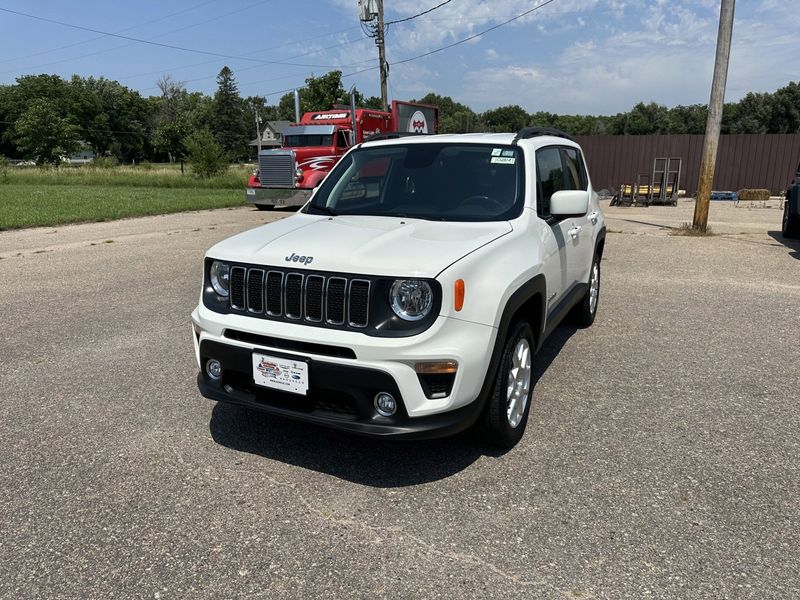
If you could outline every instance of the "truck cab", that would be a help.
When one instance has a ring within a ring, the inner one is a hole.
[[[438,129],[438,109],[425,105],[394,101],[391,112],[360,108],[353,111],[348,107],[337,107],[328,111],[317,111],[304,113],[298,124],[289,125],[283,132],[283,143],[280,149],[261,150],[258,159],[258,169],[249,179],[246,194],[248,202],[253,203],[261,210],[282,206],[301,206],[307,202],[311,194],[342,156],[354,145],[362,143],[372,135],[392,131],[435,133]]]

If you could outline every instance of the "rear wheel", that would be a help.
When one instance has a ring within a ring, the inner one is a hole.
[[[493,388],[487,404],[483,425],[486,440],[493,445],[508,449],[512,448],[521,438],[527,425],[533,386],[533,361],[534,341],[530,325],[523,320],[512,324],[506,339],[500,364]]]
[[[795,239],[800,238],[800,215],[792,215],[788,200],[785,204],[782,226],[782,234],[784,238]]]

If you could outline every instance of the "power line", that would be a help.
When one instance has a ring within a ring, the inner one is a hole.
[[[19,57],[9,58],[0,60],[1,63],[23,60],[69,48],[84,44],[98,40],[103,39],[106,35],[99,36],[50,49]],[[208,0],[197,5],[154,19],[116,31],[115,33],[121,33],[168,19],[175,16],[194,10],[215,2],[217,0]]]
[[[116,50],[132,46],[137,42],[132,42],[109,48],[95,51],[72,57],[26,67],[25,70],[30,71],[41,68],[72,61],[101,54],[105,54]],[[157,38],[162,37],[214,21],[243,11],[248,10],[272,0],[260,0],[260,1],[242,8],[216,16],[212,18],[162,33],[153,37]],[[3,74],[17,72],[17,69],[3,72]],[[101,36],[93,39],[100,39],[106,36]],[[179,14],[187,11],[179,11]]]
[[[272,61],[242,56],[229,55],[208,51],[152,41],[99,30],[79,25],[72,24],[22,12],[0,7],[0,11],[37,20],[108,36],[160,47],[234,60],[242,60],[264,64],[282,64],[296,66],[318,68],[336,68],[336,65],[305,64],[299,63],[291,63],[283,61]]]
[[[385,26],[406,22],[416,18],[427,14],[451,2],[453,0],[445,0],[437,5],[429,9],[408,17],[401,19],[389,21],[385,23]]]
[[[289,57],[284,60],[291,60],[305,56],[317,54],[326,50],[364,41],[363,39],[353,40],[347,40],[347,41],[309,52]],[[302,74],[295,73],[290,75],[281,77],[262,80],[258,82],[237,82],[237,85],[247,85],[275,79],[284,79],[297,76]],[[215,78],[216,74],[184,80],[181,80],[185,83],[191,83]],[[235,69],[237,74],[246,71],[263,67],[259,63],[258,65]],[[339,65],[335,67],[330,67],[335,69],[360,66],[363,62],[345,65]],[[146,88],[140,88],[141,91],[154,89],[158,86],[150,86]],[[165,70],[158,70],[160,71],[147,73],[151,75],[165,72]],[[206,62],[198,64],[200,65],[209,64]],[[378,60],[373,58],[370,61]],[[189,65],[193,67],[198,65]]]
[[[288,42],[279,45],[266,48],[262,48],[248,53],[250,55],[273,50],[335,35],[343,34],[358,28],[360,26],[355,26],[342,30],[325,34]],[[215,63],[217,60],[212,60],[166,68],[132,75],[122,76],[121,79],[132,79],[167,72],[178,69],[191,68]],[[353,40],[347,39],[344,43],[326,47],[306,54],[310,55],[329,49],[356,43],[364,40]],[[237,69],[237,73],[241,71],[248,70],[261,66],[256,64],[255,66]],[[357,66],[364,63],[360,62],[349,65],[341,65],[344,66]],[[285,58],[285,60],[291,60],[298,57],[296,56]],[[196,81],[201,79],[195,79],[190,81]]]
[[[426,57],[431,55],[456,46],[476,38],[508,24],[536,11],[556,0],[545,0],[545,1],[530,9],[522,13],[489,28],[465,38],[444,46],[416,56],[390,63],[392,65],[402,64]]]

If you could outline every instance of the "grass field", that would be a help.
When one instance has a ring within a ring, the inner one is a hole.
[[[190,167],[186,166],[184,175],[180,172],[180,165],[170,165],[120,166],[110,168],[99,168],[88,165],[73,167],[63,166],[59,168],[41,168],[37,167],[7,168],[0,180],[10,184],[39,186],[44,185],[54,185],[71,186],[76,185],[99,186],[178,188],[231,189],[243,190],[251,169],[246,166],[231,166],[225,175],[208,179],[201,179],[193,174]]]
[[[130,217],[245,205],[245,197],[242,184],[238,189],[220,189],[131,187],[74,184],[69,186],[62,185],[0,184],[0,230],[83,222],[104,221]]]

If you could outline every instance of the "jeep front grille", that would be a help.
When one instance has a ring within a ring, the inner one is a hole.
[[[230,273],[230,307],[233,311],[283,320],[365,328],[369,322],[369,310],[371,283],[369,279],[351,278],[338,275],[286,271],[256,267],[232,266]]]
[[[258,160],[259,164],[259,179],[261,186],[266,187],[294,188],[295,156],[293,151],[289,150],[268,150],[261,153]]]

